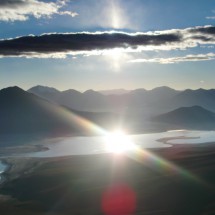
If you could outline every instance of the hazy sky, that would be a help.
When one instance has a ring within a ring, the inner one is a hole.
[[[149,89],[165,85],[176,89],[195,88],[215,88],[215,2],[211,0],[103,0],[58,0],[54,1],[40,0],[0,0],[0,88],[17,85],[24,89],[37,85],[45,85],[57,88],[61,90],[72,88],[82,91],[89,89],[99,90],[103,89],[124,88],[128,89],[141,88]]]

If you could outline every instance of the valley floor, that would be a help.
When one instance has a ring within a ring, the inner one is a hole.
[[[6,174],[7,180],[2,186],[0,190],[0,208],[1,214],[8,215],[60,215],[75,214],[80,215],[85,214],[89,215],[93,214],[98,215],[102,214],[115,215],[125,214],[125,211],[120,213],[120,206],[109,202],[109,205],[119,211],[115,211],[104,212],[104,197],[111,187],[118,189],[124,187],[133,194],[133,205],[135,209],[132,214],[141,215],[215,215],[215,143],[210,144],[188,145],[177,145],[170,148],[151,150],[149,152],[131,156],[106,154],[82,156],[74,156],[55,158],[9,158],[4,160],[11,165]],[[127,198],[122,197],[121,201],[125,208],[129,201],[129,194],[121,190],[123,196],[127,196]]]

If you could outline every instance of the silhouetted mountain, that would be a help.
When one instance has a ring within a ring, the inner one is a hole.
[[[80,92],[73,89],[70,89],[62,92],[57,90],[53,88],[50,88],[39,86],[31,88],[27,91],[33,93],[35,93],[34,94],[60,105],[66,106],[72,109],[76,109],[82,111],[104,111],[108,110],[108,105],[104,95],[103,95],[98,92],[92,90],[88,90],[83,93]]]
[[[62,105],[68,107],[68,108],[83,111],[95,111],[93,112],[100,111],[102,112],[108,110],[108,105],[104,95],[92,90],[88,90],[83,93],[80,92],[72,89],[64,91],[63,91],[52,100],[60,105]]]
[[[61,92],[57,90],[39,86],[29,91],[46,96],[42,98],[27,92],[17,87],[9,87],[0,91],[0,133],[45,133],[51,135],[61,135],[70,133],[81,134],[89,134],[91,131],[78,122],[79,116],[89,120],[105,128],[113,128],[120,124],[128,128],[133,132],[139,132],[149,130],[154,131],[159,130],[183,128],[196,129],[215,129],[215,114],[212,112],[200,106],[195,106],[179,108],[173,111],[167,111],[173,107],[172,102],[178,98],[178,105],[188,104],[188,98],[192,99],[193,104],[201,101],[213,108],[214,98],[214,90],[187,90],[183,92],[179,92],[172,89],[164,87],[158,88],[148,91],[144,89],[138,89],[122,95],[103,95],[95,91],[91,90],[81,93],[75,90],[69,90]],[[118,110],[118,113],[110,113],[108,110]],[[43,98],[48,95],[50,102]],[[93,112],[85,111],[86,108],[95,111]],[[159,114],[165,110],[169,113],[163,114]],[[162,101],[165,105],[163,109],[161,107]],[[183,98],[180,103],[179,98]],[[151,121],[146,120],[151,117]],[[103,111],[98,113],[96,110]]]
[[[126,94],[130,92],[130,90],[120,89],[113,89],[109,90],[103,90],[97,91],[100,93],[104,95],[121,95]]]
[[[138,107],[147,108],[149,107],[151,109],[153,105],[157,106],[160,102],[165,100],[170,99],[177,95],[179,91],[177,91],[168,87],[159,87],[151,90],[147,90],[143,89],[144,88],[134,90],[129,93],[130,101],[130,107]]]
[[[88,90],[83,93],[83,96],[85,100],[85,104],[88,110],[95,111],[105,111],[109,110],[109,106],[106,96],[105,96],[98,92],[92,90]]]
[[[154,101],[162,100],[166,99],[170,99],[177,95],[181,91],[178,91],[174,89],[164,86],[160,87],[158,87],[153,89],[149,91],[148,90],[148,95],[151,99],[152,97]]]
[[[21,89],[17,87],[9,87],[11,88],[2,89],[0,92],[0,117],[1,121],[0,128],[0,133],[26,133],[24,134],[33,133],[43,133],[58,134],[63,132],[68,133],[70,130],[75,131],[75,127],[73,123],[69,122],[66,118],[62,116],[60,112],[60,108],[43,99],[32,94],[28,93]]]
[[[116,121],[116,116],[112,114],[108,113],[98,113],[100,114],[85,112],[75,111],[64,108],[49,102],[48,101],[37,96],[27,92],[17,87],[11,87],[0,90],[0,134],[11,134],[18,133],[29,134],[42,133],[55,136],[62,135],[70,133],[81,134],[93,133],[90,128],[85,126],[81,121],[78,116],[84,117],[89,119],[96,123],[104,123],[104,125],[108,126],[112,119]]]
[[[157,116],[152,118],[152,121],[157,121],[157,122],[169,124],[171,126],[178,126],[178,128],[200,129],[214,129],[215,127],[215,113],[207,110],[206,109],[199,106],[194,106],[190,107],[182,107],[170,112],[163,114]]]
[[[189,107],[197,105],[205,108],[211,111],[215,111],[215,89],[207,90],[203,89],[193,90],[178,91],[168,87],[158,87],[151,90],[145,90],[144,88],[136,89],[124,94],[118,94],[104,95],[96,91],[90,90],[85,91],[87,92],[82,93],[75,90],[69,90],[61,92],[56,90],[56,89],[39,86],[39,87],[32,88],[28,91],[47,99],[52,102],[57,104],[66,106],[70,108],[82,111],[107,112],[117,112],[125,114],[135,114],[145,118],[174,110],[181,107]]]
[[[54,101],[59,104],[65,106],[72,108],[72,109],[83,110],[85,110],[81,108],[84,107],[84,103],[85,104],[83,96],[81,92],[71,89],[69,90],[63,91],[59,94],[56,97]]]
[[[58,97],[60,96],[61,92],[54,88],[49,87],[45,86],[38,85],[38,86],[33,87],[28,90],[28,92],[32,93],[38,96],[46,99],[50,101],[58,103],[57,100]]]
[[[147,93],[147,90],[143,88],[137,88],[139,89],[132,90],[128,93],[130,94],[143,94]]]
[[[36,86],[31,88],[27,91],[37,94],[35,93],[42,93],[40,94],[47,93],[55,93],[59,92],[57,89],[50,87],[38,85]]]
[[[168,106],[172,108],[177,108],[182,106],[189,107],[196,105],[202,106],[203,107],[209,110],[214,111],[215,111],[215,91],[214,89],[208,90],[202,89],[192,90],[188,89],[180,93],[166,103],[166,107]]]
[[[151,104],[157,101],[168,99],[176,95],[179,92],[167,87],[162,87],[156,88],[152,90],[146,90],[142,88],[130,91],[126,91],[126,93],[122,94],[112,94],[104,95],[98,91],[88,90],[83,93],[77,91],[72,89],[65,91],[61,92],[56,90],[56,89],[39,86],[30,89],[27,91],[42,97],[59,104],[64,105],[70,108],[85,111],[102,111],[113,110],[121,108],[133,108],[133,107],[142,109],[143,107]]]

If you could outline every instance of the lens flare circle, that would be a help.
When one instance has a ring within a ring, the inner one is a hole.
[[[136,208],[136,194],[133,190],[132,188],[125,184],[115,184],[117,185],[113,185],[108,189],[104,192],[102,200],[102,209],[105,214],[106,215],[118,215],[133,214]]]

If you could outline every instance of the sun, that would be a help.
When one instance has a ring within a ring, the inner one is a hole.
[[[133,59],[129,52],[133,52],[132,51],[131,49],[119,48],[111,48],[113,49],[105,50],[102,54],[110,64],[112,71],[116,72],[120,72],[124,70],[122,69],[126,63]]]
[[[126,135],[123,131],[119,130],[114,131],[105,136],[106,144],[106,149],[109,153],[110,152],[118,154],[124,153],[124,152],[132,150],[135,148],[135,144],[133,144],[128,135]]]

